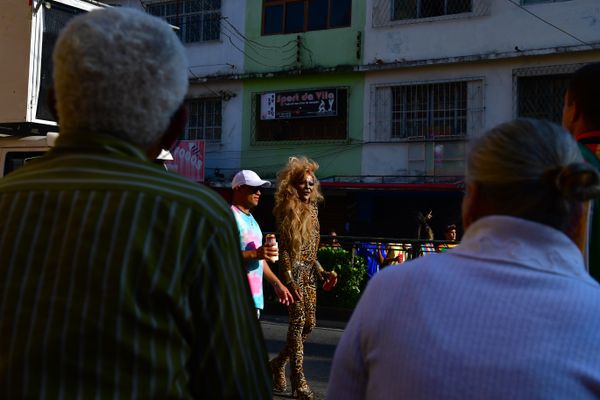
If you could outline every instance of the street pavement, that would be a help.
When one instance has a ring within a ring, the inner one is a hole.
[[[315,393],[315,399],[325,399],[333,355],[337,344],[343,331],[344,323],[335,321],[317,320],[317,326],[308,337],[305,344],[304,359],[304,366],[305,374],[311,388]],[[284,347],[287,331],[287,316],[275,315],[262,315],[260,321],[266,342],[270,360]],[[288,389],[286,393],[275,393],[274,399],[292,399],[289,367],[288,363],[287,372]]]

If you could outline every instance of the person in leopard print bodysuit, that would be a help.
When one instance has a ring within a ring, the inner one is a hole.
[[[319,183],[315,175],[318,166],[316,162],[305,157],[290,157],[286,166],[278,173],[274,212],[276,218],[280,240],[280,255],[279,272],[282,280],[293,295],[296,301],[288,306],[289,322],[286,344],[282,351],[270,363],[275,391],[284,392],[286,388],[285,366],[289,360],[291,364],[292,395],[301,399],[313,399],[314,394],[309,387],[303,372],[303,356],[304,342],[316,324],[316,282],[329,279],[336,280],[335,276],[322,268],[317,259],[320,234],[318,215],[318,203],[323,200]]]

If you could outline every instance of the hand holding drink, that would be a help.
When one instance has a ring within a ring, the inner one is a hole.
[[[334,271],[328,271],[328,276],[323,286],[323,290],[327,291],[331,291],[333,288],[337,283],[337,273]]]
[[[279,261],[278,250],[278,245],[274,234],[267,234],[265,241],[265,258],[273,263]]]

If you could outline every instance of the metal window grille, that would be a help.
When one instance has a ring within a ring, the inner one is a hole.
[[[472,0],[393,0],[392,20],[412,19],[434,17],[470,12],[472,11]]]
[[[550,120],[560,124],[562,119],[563,99],[567,86],[569,74],[560,74],[558,75],[552,75],[521,77],[517,77],[517,115],[520,117],[526,117]]]
[[[392,86],[391,138],[409,139],[414,138],[431,139],[443,137],[464,137],[467,133],[467,82],[450,82],[420,85]]]
[[[490,15],[491,4],[493,0],[372,0],[372,21],[373,27],[378,27],[400,25],[442,20],[465,18],[475,16]]]
[[[562,112],[565,94],[570,76],[572,73],[584,64],[574,64],[554,65],[517,69],[513,70],[514,113],[515,117],[526,117],[550,120],[560,124],[562,120]]]
[[[203,140],[216,142],[221,140],[222,124],[222,103],[220,98],[204,98],[200,99],[189,100],[187,103],[189,111],[189,120],[184,134],[180,139],[191,140],[203,139]]]
[[[218,40],[220,36],[221,4],[221,0],[179,0],[170,2],[147,4],[147,12],[153,15],[163,18],[170,24],[179,27],[176,33],[184,43]]]
[[[525,5],[537,4],[546,3],[552,3],[557,2],[570,1],[568,0],[522,0],[522,4]]]

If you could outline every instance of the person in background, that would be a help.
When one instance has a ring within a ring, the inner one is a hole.
[[[235,218],[239,232],[242,253],[241,251],[258,318],[264,306],[263,283],[263,274],[273,287],[280,304],[288,305],[294,301],[292,295],[271,270],[266,259],[273,259],[279,255],[278,246],[268,245],[263,246],[263,236],[260,228],[250,211],[258,205],[261,194],[261,188],[271,187],[271,183],[260,178],[253,170],[241,170],[232,178],[232,188],[233,192],[231,209]]]
[[[417,229],[416,230],[416,240],[434,240],[434,234],[432,229],[429,224],[433,217],[433,213],[431,209],[428,208],[423,211],[418,211],[416,218]],[[428,254],[435,252],[435,246],[430,242],[420,242],[412,245],[411,250],[413,259]]]
[[[416,216],[417,226],[416,239],[423,240],[434,240],[434,235],[432,230],[429,224],[433,216],[432,209],[428,209],[423,212],[419,211]]]
[[[457,243],[451,243],[456,242],[457,236],[457,229],[455,224],[451,224],[446,227],[444,231],[444,240],[448,242],[441,244],[437,247],[438,252],[444,252],[448,250],[457,246]]]
[[[565,96],[562,120],[563,125],[575,138],[586,161],[600,171],[600,62],[595,62],[582,67],[571,76]],[[600,200],[595,200],[590,210],[591,216],[591,233],[585,248],[588,254],[588,268],[590,273],[596,280],[600,281]]]
[[[378,251],[378,261],[381,269],[382,269],[390,265],[397,265],[404,262],[404,247],[402,243],[395,243],[391,242],[384,245],[379,244],[377,249]]]
[[[337,234],[335,230],[331,230],[329,234],[330,240],[329,242],[321,242],[319,246],[319,248],[341,248],[341,246],[337,238]]]
[[[380,260],[380,256],[381,248],[383,244],[379,242],[359,242],[353,246],[354,255],[363,257],[365,259],[367,268],[367,274],[369,278],[373,277],[379,271],[381,267]]]
[[[289,322],[286,345],[270,363],[275,391],[282,392],[286,390],[285,366],[289,359],[291,367],[292,394],[301,399],[312,399],[315,395],[310,388],[304,374],[303,360],[304,342],[316,324],[316,281],[325,281],[334,286],[336,282],[335,274],[322,268],[317,259],[317,251],[320,241],[318,214],[318,203],[324,200],[315,174],[318,168],[317,162],[304,157],[290,157],[286,166],[278,172],[274,212],[281,241],[280,246],[280,273],[284,282],[293,294],[296,301],[288,306]]]
[[[174,159],[170,151],[162,149],[161,150],[159,154],[156,158],[155,157],[154,163],[161,166],[166,170],[168,171],[167,161],[173,161]]]
[[[262,399],[272,398],[264,340],[252,305],[246,275],[242,272],[237,230],[228,205],[216,192],[167,171],[152,162],[163,148],[168,150],[186,126],[187,112],[184,101],[188,86],[186,50],[167,22],[131,8],[110,7],[75,16],[59,34],[53,56],[53,77],[60,135],[48,154],[0,180],[0,288],[0,399],[44,398],[151,398]]]
[[[417,399],[596,399],[600,397],[600,334],[600,286],[586,271],[582,254],[577,245],[581,241],[579,216],[589,200],[600,195],[600,177],[592,166],[585,164],[574,139],[560,126],[544,121],[521,119],[497,126],[476,140],[468,156],[466,176],[467,192],[463,202],[462,221],[466,230],[460,245],[448,253],[436,254],[408,262],[401,268],[391,268],[378,273],[368,284],[336,348],[328,388],[328,399],[388,399],[391,393],[396,398]]]

